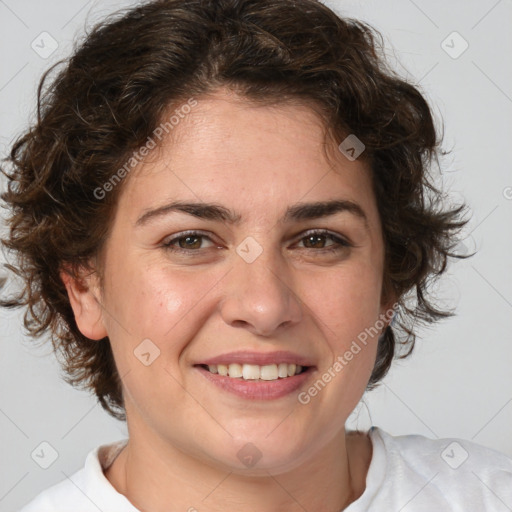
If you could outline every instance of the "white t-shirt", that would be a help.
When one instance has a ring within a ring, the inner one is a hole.
[[[393,436],[377,427],[372,427],[369,432],[373,447],[373,453],[366,480],[366,488],[362,496],[346,508],[345,512],[512,512],[512,459],[496,451],[465,440],[455,439],[443,439],[433,440],[420,435]],[[113,444],[100,446],[88,454],[83,468],[64,481],[42,492],[19,512],[99,512],[139,512],[124,495],[117,492],[104,475],[103,471],[112,463],[128,440],[124,440]]]

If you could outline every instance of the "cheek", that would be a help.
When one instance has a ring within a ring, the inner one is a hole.
[[[380,312],[381,279],[377,269],[367,266],[358,266],[358,268],[344,269],[337,273],[333,272],[328,273],[308,289],[306,302],[313,312],[331,345],[332,350],[336,352],[345,351],[347,347],[363,333],[377,322]]]
[[[207,314],[208,300],[206,295],[218,279],[212,272],[193,273],[163,265],[131,265],[126,262],[110,271],[110,281],[107,288],[106,307],[111,312],[108,330],[113,346],[118,346],[117,351],[129,354],[145,339],[150,339],[163,352],[179,353],[195,334],[201,325],[201,319]]]

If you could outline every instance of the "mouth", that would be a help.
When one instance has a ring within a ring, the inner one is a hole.
[[[247,352],[237,352],[213,358],[194,365],[199,374],[212,384],[223,392],[227,392],[249,400],[268,400],[292,396],[311,379],[316,367],[311,364],[311,360],[288,352],[261,353]]]
[[[286,379],[303,373],[307,371],[310,367],[289,363],[280,363],[264,365],[258,365],[247,363],[232,363],[228,364],[197,365],[212,374],[216,374],[233,379],[242,379],[248,381],[273,381],[281,379]]]

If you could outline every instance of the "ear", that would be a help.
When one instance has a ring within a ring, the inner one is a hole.
[[[81,333],[88,338],[95,340],[100,340],[108,335],[103,322],[103,315],[99,282],[99,278],[96,272],[82,270],[80,277],[75,277],[68,267],[60,271],[60,276],[66,288],[71,306],[72,307],[77,325]]]

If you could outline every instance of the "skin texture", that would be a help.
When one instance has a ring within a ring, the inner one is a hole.
[[[203,360],[236,350],[263,352],[286,350],[308,357],[316,367],[300,391],[306,390],[341,356],[364,329],[373,326],[390,305],[381,303],[384,248],[379,217],[368,168],[360,159],[352,162],[336,151],[334,160],[325,158],[322,122],[309,106],[258,106],[220,89],[215,94],[197,99],[199,104],[174,128],[170,138],[124,181],[112,228],[102,255],[103,287],[94,273],[77,282],[63,274],[79,328],[88,337],[97,341],[108,334],[123,384],[130,441],[105,474],[112,484],[142,511],[197,510],[219,511],[239,507],[247,511],[339,511],[362,494],[372,449],[368,437],[345,432],[344,423],[364,393],[376,357],[377,335],[306,405],[299,404],[296,392],[275,400],[248,400],[213,386],[194,366]],[[137,219],[146,212],[175,200],[216,203],[237,212],[242,220],[236,225],[175,212],[156,217],[137,227]],[[280,219],[289,205],[336,199],[356,202],[366,214],[366,222],[347,210],[325,218],[282,223]],[[199,230],[208,237],[173,247],[194,247],[185,254],[174,253],[162,245],[186,230]],[[161,354],[147,367],[133,353],[143,339],[150,339]],[[324,250],[337,245],[328,235],[308,243],[306,231],[325,228],[352,245],[331,253]],[[263,250],[253,263],[247,263],[235,250],[250,235]],[[249,469],[239,459],[236,453],[249,442],[262,454],[257,464]]]

